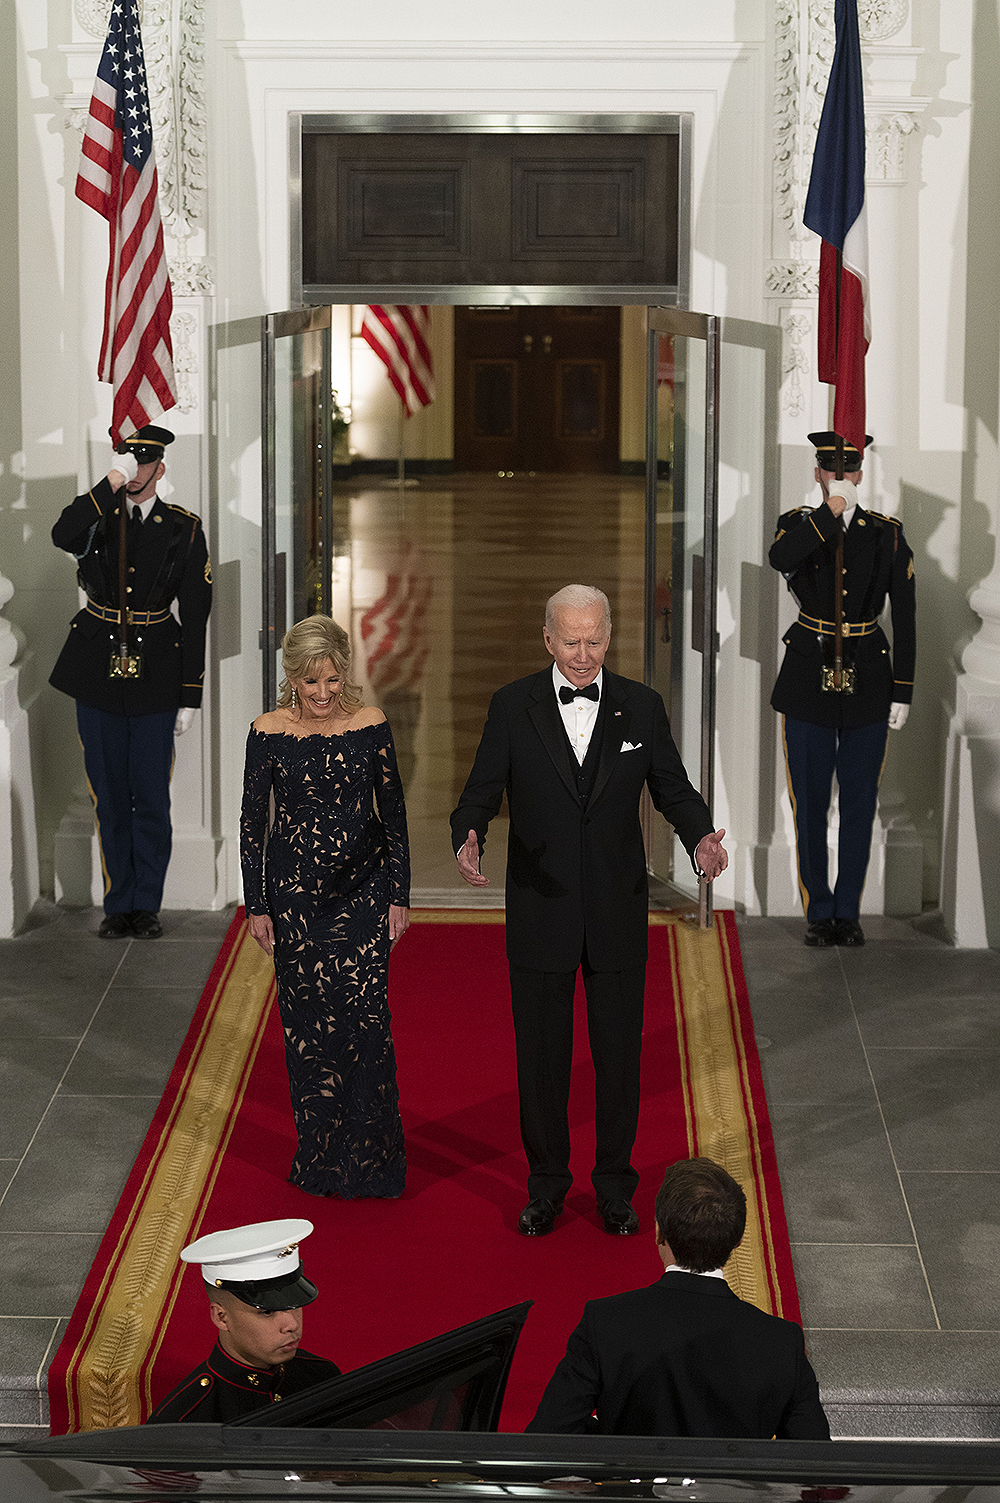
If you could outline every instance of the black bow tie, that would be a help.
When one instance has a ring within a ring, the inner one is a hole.
[[[589,685],[575,689],[567,686],[561,686],[558,691],[561,703],[568,704],[572,702],[575,697],[579,696],[597,702],[600,696],[598,685],[594,682]]]

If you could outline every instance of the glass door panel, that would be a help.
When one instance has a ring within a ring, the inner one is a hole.
[[[717,497],[717,421],[718,325],[715,317],[651,308],[648,320],[647,375],[646,681],[660,693],[668,710],[672,733],[689,776],[712,807],[715,712]],[[708,925],[711,911],[711,888],[697,883],[686,851],[662,818],[649,805],[646,812],[647,859],[651,875],[689,897],[698,896],[701,923]]]
[[[331,481],[331,309],[327,307],[266,315],[262,322],[262,607],[263,701],[265,710],[274,707],[280,674],[280,642],[289,626],[306,615],[331,609],[333,537]]]

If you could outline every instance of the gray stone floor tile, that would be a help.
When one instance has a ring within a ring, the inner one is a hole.
[[[0,1206],[0,1232],[104,1232],[155,1109],[157,1097],[57,1097],[38,1133],[31,1149]]]
[[[0,1350],[4,1354],[0,1366],[0,1402],[4,1422],[16,1425],[34,1425],[41,1421],[38,1378],[39,1370],[50,1348],[59,1323],[50,1318],[2,1317],[0,1321]]]
[[[76,1040],[34,1039],[13,1037],[6,1040],[0,1050],[0,1156],[20,1158],[27,1148],[43,1114],[47,1108],[76,1047]]]
[[[162,987],[203,987],[219,949],[219,940],[198,938],[181,943],[164,942],[160,940],[134,941],[129,947],[121,966],[114,979],[115,986],[125,988]]]
[[[989,996],[974,993],[950,997],[944,1002],[930,987],[923,992],[913,991],[906,997],[870,993],[855,1002],[860,1032],[867,1047],[939,1049],[962,1048],[1000,1050],[1000,994]]]
[[[832,1008],[850,1009],[850,995],[836,951],[793,949],[767,944],[741,945],[744,969],[753,1006],[772,997],[789,998],[803,1004],[810,1002]]]
[[[1000,1051],[871,1048],[868,1056],[899,1170],[963,1170],[970,1166],[970,1145],[974,1145],[975,1168],[1000,1171]]]
[[[0,1283],[0,1317],[67,1317],[71,1314],[102,1238],[96,1233],[53,1233],[21,1234],[0,1232],[0,1266],[4,1271]]]
[[[832,1023],[801,1016],[785,1024],[777,1017],[767,1020],[766,1015],[755,1026],[766,1096],[770,1107],[782,1102],[843,1101],[846,1096],[868,1099],[872,1091],[870,1072],[854,1020]],[[832,1069],[830,1063],[834,1059],[837,1067]]]
[[[48,988],[21,995],[12,1000],[4,1000],[0,982],[0,1038],[81,1038],[101,1002],[102,993],[88,990]],[[40,978],[44,981],[44,970]]]
[[[131,946],[82,937],[76,944],[53,944],[44,948],[34,943],[22,943],[19,939],[0,941],[0,1002],[14,1002],[24,997],[37,998],[39,994],[74,993],[84,1000],[91,999],[96,1003],[109,985]]]
[[[201,985],[190,987],[112,987],[67,1073],[60,1092],[64,1095],[161,1095],[201,994]]]
[[[206,938],[214,940],[217,946],[222,942],[235,914],[236,905],[232,904],[222,910],[214,911],[186,910],[164,910],[161,915],[164,931],[163,940],[172,941]]]
[[[937,1329],[933,1309],[916,1246],[833,1244],[822,1245],[794,1243],[792,1251],[801,1305],[808,1310],[809,1326],[876,1331],[892,1330]]]
[[[864,1331],[813,1330],[807,1323],[805,1333],[807,1350],[825,1398],[844,1403],[877,1402],[890,1399],[901,1404],[963,1403],[997,1405],[1000,1392],[1000,1344],[993,1333],[879,1331],[876,1339]]]
[[[1000,1330],[1000,1286],[996,1275],[1000,1264],[1000,1174],[969,1173],[905,1174],[901,1177],[942,1327],[948,1330]]]
[[[1000,995],[1000,952],[988,950],[958,950],[937,946],[892,945],[839,951],[851,994],[859,1011],[887,1000],[906,1001],[914,997],[935,998],[943,1012],[953,1000],[960,1002],[971,996],[997,999]]]
[[[5,1191],[17,1170],[20,1159],[18,1158],[0,1159],[0,1196]]]
[[[774,1103],[770,1109],[791,1242],[904,1243],[912,1241],[912,1233],[878,1108],[859,1097],[839,1103]]]

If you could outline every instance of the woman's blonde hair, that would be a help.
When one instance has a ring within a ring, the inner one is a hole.
[[[326,660],[330,660],[343,679],[340,694],[340,706],[347,711],[357,710],[363,704],[360,687],[350,681],[351,647],[347,632],[327,615],[315,614],[298,621],[286,633],[282,641],[282,666],[285,677],[280,681],[277,708],[291,708],[293,690],[292,681],[306,678]]]

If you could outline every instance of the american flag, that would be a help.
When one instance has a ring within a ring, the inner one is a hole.
[[[112,444],[155,419],[177,402],[169,324],[173,299],[165,259],[143,52],[136,0],[113,0],[108,33],[94,86],[76,185],[76,196],[109,220],[110,244],[103,341],[97,375],[113,386]]]
[[[864,454],[866,417],[865,357],[871,337],[865,185],[865,134],[863,80],[857,0],[835,0],[836,47],[817,138],[803,222],[821,237],[818,331],[818,379],[835,386],[833,430]]]
[[[385,364],[389,380],[399,395],[407,416],[432,402],[435,394],[432,361],[429,345],[429,313],[427,305],[368,305],[362,322],[361,336]]]

